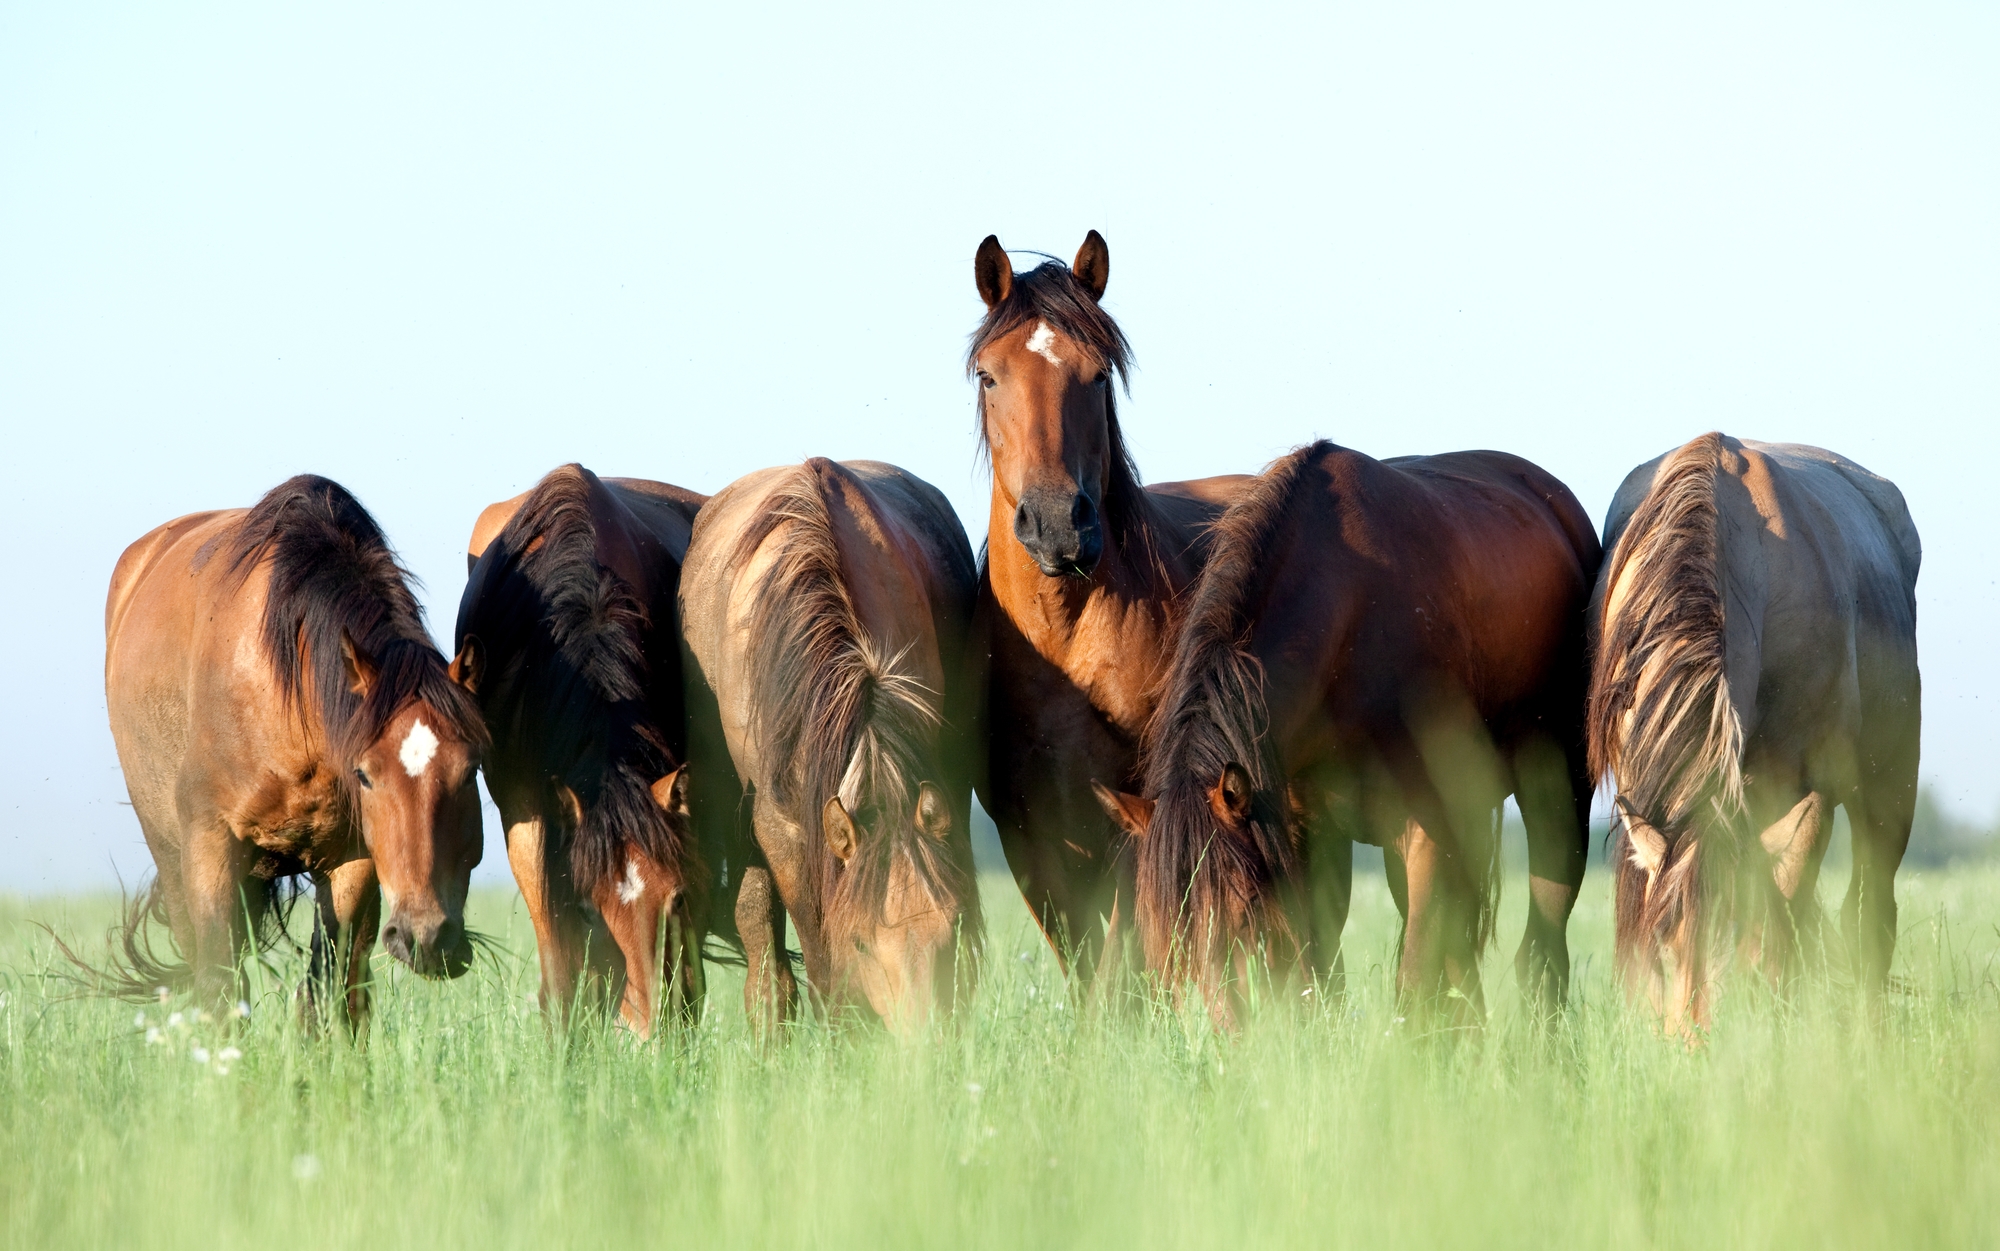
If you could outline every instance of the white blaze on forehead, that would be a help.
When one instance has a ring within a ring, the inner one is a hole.
[[[617,886],[617,894],[620,901],[629,905],[639,898],[643,892],[645,884],[636,858],[629,858],[625,877]]]
[[[1028,350],[1042,356],[1053,365],[1059,365],[1063,363],[1053,349],[1054,333],[1045,322],[1039,322],[1026,344]]]
[[[414,778],[422,775],[436,753],[439,743],[433,731],[420,720],[413,723],[400,748],[399,758],[408,775]]]

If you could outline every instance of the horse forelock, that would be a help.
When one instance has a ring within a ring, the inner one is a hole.
[[[1734,856],[1734,832],[1744,813],[1742,762],[1744,730],[1727,680],[1721,538],[1715,487],[1725,449],[1718,433],[1695,439],[1666,457],[1607,563],[1588,710],[1587,741],[1592,775],[1615,777],[1620,800],[1662,840],[1658,868],[1643,868],[1621,820],[1613,868],[1618,880],[1620,938],[1652,940],[1702,920],[1704,894],[1725,886],[1729,875],[1720,871]]]
[[[477,754],[488,742],[484,721],[474,701],[448,674],[446,662],[431,643],[406,570],[399,563],[376,522],[343,486],[317,475],[300,475],[270,490],[236,526],[230,545],[230,568],[239,586],[260,568],[268,574],[268,585],[261,629],[262,645],[288,709],[301,717],[314,716],[344,786],[350,784],[349,764],[380,738],[391,721],[413,702],[427,710],[432,733],[446,732]],[[364,698],[350,689],[342,648],[344,638],[370,659],[376,675]]]
[[[817,457],[798,467],[774,488],[756,519],[738,540],[734,564],[746,569],[762,550],[769,554],[748,628],[752,693],[751,730],[761,756],[770,761],[770,797],[801,826],[809,870],[817,876],[814,924],[847,917],[879,923],[883,918],[888,870],[896,853],[906,854],[934,902],[974,914],[978,906],[967,865],[915,829],[913,817],[918,787],[935,756],[942,719],[940,693],[909,669],[912,647],[891,651],[864,629],[850,599],[822,479],[845,471]],[[860,845],[845,866],[827,847],[821,815],[826,799],[837,796],[856,823]]]
[[[625,868],[627,846],[696,881],[694,839],[684,820],[663,810],[651,795],[650,786],[679,765],[646,695],[649,675],[644,636],[653,624],[637,592],[600,558],[596,504],[608,488],[585,467],[572,463],[552,471],[534,487],[481,559],[494,561],[460,616],[459,635],[478,635],[494,671],[482,681],[480,697],[496,730],[496,751],[548,785],[562,784],[575,795],[583,817],[571,827],[566,807],[553,793],[542,796],[545,814],[568,840],[572,872],[585,897]]]

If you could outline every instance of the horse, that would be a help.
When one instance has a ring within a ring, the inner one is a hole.
[[[1223,1029],[1267,971],[1279,985],[1308,970],[1318,979],[1299,993],[1340,985],[1339,936],[1349,908],[1353,840],[1380,844],[1404,926],[1396,987],[1404,1005],[1468,1025],[1484,1016],[1477,957],[1490,936],[1497,885],[1498,805],[1515,794],[1528,831],[1532,902],[1515,970],[1531,1000],[1551,1011],[1565,999],[1569,969],[1565,929],[1584,871],[1591,786],[1583,735],[1588,665],[1584,612],[1601,556],[1594,528],[1567,488],[1530,462],[1500,452],[1472,451],[1381,460],[1321,440],[1279,459],[1217,520],[1209,561],[1191,592],[1159,708],[1147,733],[1143,795],[1097,787],[1099,802],[1136,840],[1137,920],[1149,968],[1179,994],[1193,986]]]
[[[732,936],[745,954],[745,1010],[766,1038],[795,1011],[796,985],[783,941],[786,913],[794,923],[812,996],[830,1015],[864,1003],[899,1033],[912,1034],[952,1003],[959,984],[958,944],[976,948],[981,928],[969,833],[976,676],[969,640],[976,572],[968,542],[949,504],[935,488],[890,464],[815,460],[750,474],[723,489],[701,509],[684,564],[680,603],[686,644],[694,808],[705,851],[738,877]]]
[[[1208,527],[1252,479],[1242,474],[1143,486],[1120,427],[1115,390],[1127,377],[1132,356],[1126,337],[1101,304],[1108,280],[1108,245],[1093,229],[1068,267],[1054,260],[1017,274],[996,237],[988,236],[976,251],[974,280],[987,312],[971,338],[965,365],[977,381],[978,434],[993,471],[989,527],[979,585],[979,614],[989,656],[986,701],[987,750],[977,793],[994,821],[1015,879],[1059,960],[1089,978],[1103,960],[1122,968],[1131,903],[1119,827],[1105,819],[1092,796],[1093,779],[1137,788],[1138,743],[1155,706],[1175,634],[1175,605],[1205,560]]]
[[[156,986],[189,987],[210,1000],[233,999],[239,964],[252,944],[275,941],[281,884],[309,876],[316,902],[305,1003],[317,1022],[340,994],[349,1026],[360,1029],[368,1015],[367,963],[385,901],[382,943],[399,960],[426,977],[462,975],[472,953],[462,914],[470,872],[481,857],[481,815],[474,774],[488,736],[456,659],[448,665],[428,637],[407,577],[375,521],[347,490],[326,478],[303,474],[276,486],[252,508],[193,513],[156,528],[125,549],[112,575],[106,610],[106,694],[111,728],[132,803],[158,871],[125,920],[123,977],[112,988],[145,998]],[[165,920],[180,959],[156,958],[143,934],[148,919]]]
[[[658,990],[677,1019],[697,1019],[703,995],[701,948],[705,880],[690,825],[678,607],[680,566],[703,495],[643,479],[603,479],[575,463],[552,471],[528,492],[483,510],[468,546],[469,575],[458,613],[455,640],[494,741],[482,765],[506,832],[508,856],[535,930],[541,971],[540,1001],[545,1011],[560,1016],[574,1005],[587,964],[606,980],[628,1028],[649,1037],[662,1011]]]
[[[1759,443],[1710,432],[1631,471],[1614,497],[1604,529],[1606,560],[1590,610],[1596,653],[1587,728],[1593,776],[1616,779],[1610,858],[1615,871],[1616,960],[1629,994],[1647,999],[1665,1029],[1691,1037],[1709,1023],[1713,996],[1709,946],[1734,927],[1744,949],[1777,982],[1789,972],[1820,919],[1814,892],[1835,804],[1847,808],[1853,835],[1852,874],[1841,914],[1858,981],[1873,995],[1885,985],[1896,939],[1894,876],[1908,841],[1916,796],[1921,712],[1914,601],[1922,547],[1901,493],[1891,482],[1832,452],[1804,445]]]

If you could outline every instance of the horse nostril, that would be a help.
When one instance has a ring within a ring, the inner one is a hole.
[[[463,932],[462,922],[446,919],[438,928],[432,943],[433,949],[440,953],[454,952],[459,945]]]
[[[1038,519],[1025,501],[1017,507],[1014,520],[1014,532],[1018,540],[1024,544],[1031,544],[1039,538],[1040,529]]]
[[[1070,513],[1070,519],[1073,528],[1080,531],[1095,525],[1096,513],[1095,506],[1088,495],[1080,492],[1074,497]]]
[[[383,944],[392,954],[400,957],[406,955],[408,948],[407,935],[400,925],[392,923],[384,927],[381,935]]]

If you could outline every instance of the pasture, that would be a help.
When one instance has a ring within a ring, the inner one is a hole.
[[[711,965],[710,1008],[700,1029],[644,1044],[599,1019],[554,1040],[536,1009],[533,937],[512,888],[476,891],[467,920],[494,941],[463,980],[425,983],[378,951],[376,1017],[365,1045],[301,1035],[280,980],[298,980],[300,961],[274,956],[246,1022],[191,1021],[189,999],[143,1006],[65,997],[42,922],[93,945],[113,915],[109,898],[0,900],[0,1234],[8,1247],[739,1246],[827,1247],[1850,1246],[1983,1244],[2000,1225],[2000,866],[1990,861],[1904,872],[1897,987],[1879,1024],[1858,1010],[1837,977],[1816,977],[1783,1003],[1742,975],[1728,982],[1707,1047],[1685,1050],[1625,1008],[1611,981],[1609,875],[1593,866],[1570,931],[1578,968],[1568,1020],[1545,1040],[1526,1017],[1511,978],[1511,946],[1486,955],[1490,1023],[1480,1036],[1414,1038],[1393,1008],[1395,912],[1379,874],[1357,877],[1344,1000],[1263,1007],[1233,1040],[1153,1007],[1080,1014],[1007,881],[986,877],[990,942],[977,1001],[927,1044],[899,1044],[880,1029],[801,1024],[768,1053],[749,1038],[732,970]],[[1518,870],[1505,881],[1500,934],[1519,935],[1527,883]]]

